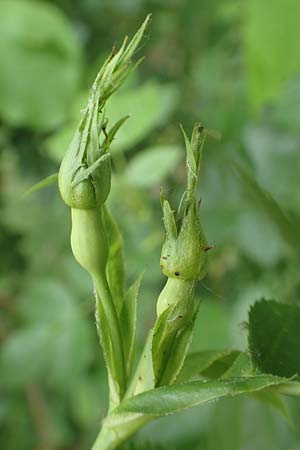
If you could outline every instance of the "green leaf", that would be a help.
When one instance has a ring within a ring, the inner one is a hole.
[[[250,394],[251,396],[260,401],[268,406],[269,406],[281,414],[284,419],[291,425],[293,423],[288,406],[284,399],[276,393],[269,391],[265,390],[267,391],[255,392]]]
[[[49,186],[50,185],[57,183],[58,177],[58,173],[54,173],[46,177],[40,181],[36,183],[27,190],[24,194],[24,196],[28,196],[37,191]]]
[[[291,396],[300,396],[300,382],[294,381],[292,382],[284,383],[281,385],[275,388],[272,388],[272,391],[278,392],[280,394]]]
[[[180,147],[174,146],[156,146],[142,151],[128,163],[124,175],[127,183],[135,187],[151,187],[159,185],[166,177],[171,174],[176,167],[183,156]]]
[[[254,304],[251,308],[249,314],[249,335],[248,339],[251,358],[253,363],[261,372],[286,377],[291,377],[295,375],[300,375],[300,329],[299,325],[300,321],[300,307],[296,305],[290,305],[279,303],[275,301],[262,299]]]
[[[283,378],[263,375],[252,377],[241,377],[224,380],[210,380],[194,381],[187,383],[161,387],[147,391],[124,401],[117,407],[112,415],[104,422],[108,426],[114,426],[122,422],[123,423],[128,419],[129,421],[141,414],[153,416],[161,416],[175,413],[185,409],[210,402],[221,398],[230,397],[257,392],[270,387],[278,385],[287,381]]]
[[[290,214],[274,199],[270,193],[261,188],[253,176],[238,163],[231,160],[230,163],[254,201],[262,208],[263,212],[267,214],[272,221],[277,227],[282,237],[289,245],[292,250],[298,253],[300,252],[300,219],[295,215]]]
[[[154,81],[148,81],[142,85],[134,88],[119,92],[109,100],[106,109],[106,113],[112,123],[116,122],[122,117],[129,113],[132,117],[122,127],[112,145],[112,154],[116,152],[128,150],[140,142],[154,129],[161,126],[168,118],[176,105],[178,94],[176,87],[169,84],[165,85],[161,85]]]
[[[223,380],[225,378],[230,378],[244,376],[250,376],[254,374],[254,369],[250,359],[247,353],[242,352],[242,353],[237,354],[237,356],[233,363],[229,368],[222,376]]]
[[[206,376],[211,375],[216,372],[216,367],[222,367],[223,372],[229,369],[234,363],[240,352],[236,351],[201,351],[188,354],[185,361],[178,378],[177,382],[186,382],[191,380],[200,376],[205,372]],[[219,368],[218,372],[222,371]]]
[[[93,358],[93,336],[88,318],[82,315],[82,310],[76,302],[76,295],[64,285],[50,278],[40,278],[23,287],[23,291],[17,300],[17,312],[23,324],[16,332],[10,335],[2,344],[0,360],[0,373],[7,386],[20,387],[25,383],[33,381],[39,382],[45,380],[48,384],[64,388],[62,390],[71,389],[77,376],[89,367]]]
[[[0,6],[0,56],[2,67],[0,78],[0,94],[1,98],[0,115],[5,121],[14,126],[26,126],[41,130],[48,130],[58,126],[64,121],[68,113],[72,98],[77,88],[80,74],[80,46],[70,23],[60,10],[53,4],[24,0],[16,0],[14,1],[1,1]]]
[[[299,37],[300,3],[296,0],[286,0],[283,5],[281,0],[251,0],[246,4],[245,25],[244,30],[245,36],[247,71],[249,82],[249,88],[250,100],[255,107],[260,107],[266,102],[274,99],[281,93],[284,81],[290,78],[299,70],[300,60],[297,44]]]
[[[133,284],[128,290],[125,297],[120,316],[120,322],[122,330],[123,341],[127,372],[128,375],[131,375],[134,359],[135,354],[136,334],[136,321],[137,299],[140,286],[143,275],[141,275]]]
[[[109,256],[106,268],[106,274],[108,281],[116,307],[117,311],[120,312],[124,298],[125,274],[124,251],[124,246],[123,239],[117,224],[109,210],[105,207],[103,209],[103,213],[109,245]]]

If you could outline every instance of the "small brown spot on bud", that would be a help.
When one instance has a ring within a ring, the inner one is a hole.
[[[174,276],[179,276],[181,274],[177,271],[173,273],[176,275]]]

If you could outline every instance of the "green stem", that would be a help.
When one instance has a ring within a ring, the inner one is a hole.
[[[140,416],[134,418],[131,420],[112,428],[108,427],[104,425],[97,437],[91,449],[92,450],[113,450],[117,449],[120,445],[143,426],[154,418],[147,416]]]
[[[121,400],[126,390],[126,370],[122,339],[119,320],[113,299],[110,290],[105,274],[99,273],[91,275],[93,279],[97,296],[97,301],[101,302],[102,309],[106,317],[106,322],[109,328],[109,335],[111,342],[115,371],[113,371],[119,375],[119,380],[120,389],[119,396]],[[96,314],[98,315],[97,319],[101,324],[101,318],[99,317],[100,311],[98,306]]]
[[[191,280],[187,281],[175,278],[168,277],[167,281],[158,298],[157,305],[157,316],[161,315],[170,305],[175,304],[187,303],[193,296],[195,281]]]

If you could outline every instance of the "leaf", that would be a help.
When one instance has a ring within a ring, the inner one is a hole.
[[[181,151],[180,147],[174,146],[156,146],[142,151],[128,163],[124,175],[127,183],[135,187],[150,187],[158,185],[169,175],[172,173],[182,158],[183,154]]]
[[[246,171],[239,163],[231,160],[230,163],[249,193],[255,201],[257,205],[259,205],[277,227],[282,237],[289,245],[292,250],[298,253],[300,252],[300,219],[295,215],[290,214],[274,199],[270,193],[261,188],[253,176]]]
[[[139,415],[161,416],[175,413],[185,409],[210,402],[221,398],[230,397],[257,392],[270,387],[282,384],[286,381],[285,378],[263,375],[252,377],[241,377],[224,380],[211,380],[193,381],[188,383],[159,387],[133,397],[122,402],[114,411],[114,413],[104,422],[108,426],[115,426],[122,422],[123,423],[127,420],[131,420]]]
[[[271,407],[282,415],[282,416],[291,426],[293,422],[291,415],[287,404],[282,397],[277,394],[273,392],[269,391],[265,390],[267,391],[262,391],[249,394],[256,399],[267,405]]]
[[[130,377],[132,371],[135,353],[136,335],[136,313],[137,299],[140,286],[143,275],[141,275],[133,284],[128,290],[125,297],[120,316],[120,323],[122,328],[123,344],[127,369],[127,373]]]
[[[108,281],[110,287],[117,311],[120,312],[124,298],[125,274],[124,251],[124,245],[122,236],[119,230],[118,226],[109,210],[105,207],[103,210],[103,214],[109,245],[109,256],[106,268],[106,273]]]
[[[0,6],[0,57],[2,64],[0,80],[0,94],[1,98],[0,115],[7,122],[13,126],[25,126],[40,130],[50,130],[61,124],[65,119],[68,113],[72,98],[77,88],[80,74],[80,45],[70,23],[60,10],[53,4],[24,0],[16,0],[12,1],[1,1]]]
[[[281,0],[252,0],[247,3],[246,8],[244,34],[246,49],[246,54],[247,70],[249,82],[249,99],[255,107],[260,107],[265,103],[278,97],[282,90],[284,81],[290,78],[299,70],[300,58],[297,43],[299,36],[300,4],[297,0],[287,0],[283,4]]]
[[[50,185],[57,183],[58,179],[58,173],[54,173],[46,177],[40,181],[36,183],[27,190],[26,191],[24,194],[24,196],[28,196],[37,191],[49,186]]]
[[[272,391],[277,392],[280,394],[292,396],[300,396],[300,382],[294,381],[292,382],[284,383],[281,385],[275,388],[275,387],[271,389]]]
[[[80,305],[76,304],[76,296],[64,285],[50,278],[40,278],[36,281],[31,281],[23,290],[16,302],[22,325],[16,332],[10,335],[2,344],[0,360],[0,372],[7,386],[22,387],[25,383],[33,381],[46,383],[60,387],[65,391],[72,388],[77,376],[90,366],[93,356],[93,336],[88,318],[83,317]]]
[[[140,142],[154,129],[163,125],[172,112],[177,102],[178,96],[177,86],[169,84],[161,85],[154,81],[149,81],[139,86],[135,86],[134,88],[119,92],[109,100],[106,109],[106,113],[112,123],[116,122],[125,115],[130,114],[131,118],[120,129],[116,138],[112,144],[112,154],[129,149]]]
[[[211,374],[215,372],[214,366],[223,366],[223,370],[225,371],[230,368],[238,356],[239,356],[240,352],[236,351],[201,351],[188,354],[185,361],[178,378],[177,382],[184,382],[192,380],[192,379],[201,376],[205,372]],[[208,369],[212,369],[210,373]]]
[[[237,356],[233,363],[229,368],[222,376],[223,379],[226,378],[238,377],[243,376],[250,376],[254,374],[254,369],[250,359],[247,353],[242,352],[238,354],[237,355]]]
[[[300,330],[299,326],[300,320],[300,307],[296,305],[289,305],[270,300],[262,299],[254,304],[251,308],[249,314],[249,333],[248,340],[250,353],[252,361],[255,367],[262,372],[285,377],[291,377],[295,375],[300,375]]]

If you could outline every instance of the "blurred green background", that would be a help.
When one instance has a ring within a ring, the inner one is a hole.
[[[147,57],[136,73],[109,102],[106,112],[112,122],[128,112],[132,114],[113,144],[113,188],[109,203],[125,237],[128,283],[145,270],[140,299],[138,324],[140,345],[154,319],[156,298],[164,282],[158,265],[163,233],[158,190],[162,184],[174,205],[184,188],[185,174],[184,149],[179,122],[190,132],[194,122],[200,120],[223,136],[220,141],[209,139],[205,151],[201,176],[202,218],[209,242],[216,247],[211,253],[209,274],[200,286],[198,294],[203,301],[192,349],[247,349],[246,321],[249,305],[262,296],[288,302],[300,301],[299,250],[275,205],[263,196],[258,186],[271,192],[283,209],[296,218],[300,213],[300,81],[299,74],[300,4],[298,0],[80,0],[27,1],[1,1],[0,5],[0,251],[0,345],[0,445],[3,450],[87,450],[95,437],[105,413],[107,391],[105,373],[94,322],[94,303],[89,278],[74,261],[69,246],[70,221],[68,209],[61,202],[56,187],[50,187],[27,198],[23,198],[24,191],[45,176],[56,172],[86,100],[91,82],[114,43],[119,45],[125,34],[132,35],[147,13],[153,12],[152,22],[139,54]],[[300,433],[299,429],[300,401],[290,402],[294,427],[267,406],[247,397],[215,403],[155,422],[144,429],[127,448],[205,450],[300,450]],[[250,179],[238,176],[231,163],[234,159],[247,169]]]

